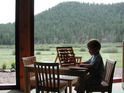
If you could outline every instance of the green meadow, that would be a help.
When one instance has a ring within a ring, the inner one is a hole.
[[[81,56],[82,58],[82,62],[87,61],[91,56],[88,51],[87,46],[86,48],[86,44],[45,44],[43,45],[39,44],[35,44],[35,49],[33,50],[35,50],[34,54],[39,62],[54,62],[56,57],[56,47],[59,46],[72,46],[75,54],[75,56]],[[106,59],[109,58],[117,61],[117,63],[116,67],[121,67],[122,65],[122,43],[102,43],[102,47],[100,52],[103,58],[104,62],[105,62]],[[11,68],[11,65],[14,61],[15,63],[15,46],[13,45],[0,45],[0,68],[2,68],[3,64],[6,64],[7,68]]]

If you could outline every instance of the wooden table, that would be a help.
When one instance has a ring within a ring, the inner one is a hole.
[[[62,75],[76,76],[82,77],[87,73],[87,69],[83,70],[73,70],[68,68],[64,68],[60,67],[59,70],[60,71],[59,74]],[[25,87],[25,91],[24,89],[25,93],[30,93],[30,81],[29,72],[34,72],[34,65],[33,64],[31,65],[26,65],[24,68],[24,73]]]

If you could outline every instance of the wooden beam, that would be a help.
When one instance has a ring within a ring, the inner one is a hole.
[[[17,69],[17,73],[19,73],[17,77],[19,76],[17,83],[19,83],[16,85],[19,85],[20,89],[20,90],[24,90],[24,74],[23,70],[22,57],[25,57],[34,55],[34,43],[33,45],[34,41],[34,23],[33,25],[34,21],[34,9],[33,11],[34,7],[33,9],[34,5],[34,0],[17,0],[16,7],[16,57]]]

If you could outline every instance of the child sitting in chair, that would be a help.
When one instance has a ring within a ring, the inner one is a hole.
[[[84,93],[87,86],[92,85],[97,85],[101,84],[101,83],[103,79],[104,73],[104,64],[101,56],[99,52],[101,48],[101,45],[99,41],[95,39],[90,40],[87,44],[87,47],[89,51],[89,52],[92,56],[88,61],[84,62],[83,61],[80,65],[80,67],[87,67],[89,69],[89,73],[88,73],[83,77],[79,78],[77,83],[75,87],[75,89],[77,92],[78,93]]]

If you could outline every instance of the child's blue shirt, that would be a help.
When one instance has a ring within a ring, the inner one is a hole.
[[[98,55],[93,55],[87,62],[87,64],[93,65],[92,66],[89,70],[90,76],[94,78],[99,82],[101,83],[103,79],[104,73],[104,64],[102,58],[100,54],[96,54]]]

